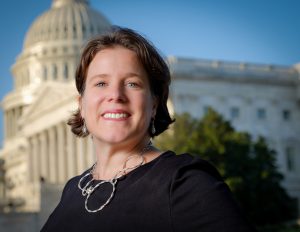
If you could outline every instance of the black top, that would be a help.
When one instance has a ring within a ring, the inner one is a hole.
[[[190,232],[249,232],[254,230],[246,221],[233,199],[229,189],[220,176],[216,169],[207,162],[198,158],[195,158],[188,154],[176,155],[172,152],[168,151],[146,164],[132,171],[118,181],[115,194],[110,203],[100,211],[96,213],[88,213],[85,208],[85,199],[78,187],[78,181],[86,172],[69,180],[64,189],[60,202],[42,229],[42,232],[77,231],[99,231],[154,232],[160,231],[169,232],[185,231]],[[97,209],[105,202],[111,193],[111,184],[103,184],[91,196],[88,202],[89,209]]]

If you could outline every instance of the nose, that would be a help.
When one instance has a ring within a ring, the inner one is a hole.
[[[114,84],[109,88],[108,95],[108,100],[111,102],[116,102],[121,103],[126,102],[127,98],[125,93],[124,86],[120,84]]]

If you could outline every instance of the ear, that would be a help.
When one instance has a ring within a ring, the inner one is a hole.
[[[152,113],[151,118],[155,118],[157,110],[158,105],[158,101],[157,97],[153,96],[153,100]]]
[[[77,98],[78,103],[78,107],[82,118],[84,118],[85,114],[83,105],[82,100],[83,102],[82,97],[80,94]]]

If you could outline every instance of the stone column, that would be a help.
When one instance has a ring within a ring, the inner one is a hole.
[[[7,135],[8,131],[8,119],[7,114],[8,116],[7,111],[5,111],[4,114],[3,118],[4,128],[4,138],[5,140],[8,136],[8,133]]]
[[[49,148],[48,152],[49,158],[49,167],[48,165],[49,171],[49,179],[51,183],[56,183],[57,179],[57,174],[56,161],[55,156],[56,158],[56,148],[57,144],[56,141],[56,137],[54,128],[50,128],[48,131],[49,139]]]
[[[17,106],[14,110],[14,133],[16,136],[18,129],[18,108]]]
[[[16,107],[15,110],[15,136],[17,134],[19,126],[18,128],[19,111],[19,107]]]
[[[11,109],[7,111],[8,118],[7,116],[8,129],[7,132],[8,138],[10,138],[12,134],[12,113]]]
[[[20,107],[16,107],[18,108],[15,108],[15,134],[16,132],[16,135],[19,130],[19,122],[20,116],[21,110],[20,112]]]
[[[30,138],[28,138],[29,144],[28,160],[28,171],[29,183],[32,183],[34,181],[33,172],[33,170],[32,172],[34,166],[33,157],[33,146],[34,146],[33,144],[32,137]]]
[[[8,110],[7,113],[8,117],[7,115],[7,124],[8,128],[7,132],[8,138],[10,138],[12,133],[12,126],[11,128],[12,121],[12,117],[11,110]]]
[[[67,162],[67,174],[68,178],[70,178],[74,176],[79,173],[78,172],[76,162],[76,152],[74,148],[75,148],[75,136],[68,127],[66,131],[67,137]]]
[[[76,65],[77,61],[74,57],[69,64],[68,66],[69,68],[69,76],[72,77],[75,75],[76,69]]]
[[[38,155],[39,157],[38,138],[36,135],[32,137],[32,146],[33,144],[32,151],[32,161],[33,167],[32,165],[32,170],[30,170],[33,174],[33,180],[34,182],[38,182],[39,180],[39,159]]]
[[[14,112],[12,108],[10,111],[10,137],[13,137],[14,133]]]
[[[49,181],[50,181],[50,143],[49,134],[49,130],[46,130],[44,131],[45,135],[45,146],[46,144],[45,149],[46,151],[45,156],[46,166],[45,164],[46,168],[46,180]]]
[[[47,139],[46,132],[44,131],[39,135],[40,149],[40,165],[41,169],[40,173],[41,177],[42,177],[47,180],[48,178],[48,173],[49,175],[48,168],[47,151]]]
[[[12,133],[14,137],[16,135],[17,127],[17,115],[16,108],[13,108],[12,111],[12,118],[13,118],[12,122],[12,126],[13,130],[11,131],[14,133]]]
[[[12,131],[14,130],[13,126],[14,122],[14,118],[13,109],[10,109],[10,137],[13,137],[14,132]]]
[[[60,183],[64,183],[66,180],[66,174],[65,163],[65,159],[64,159],[66,155],[65,152],[65,140],[64,129],[64,125],[60,124],[56,126],[57,132],[57,141],[58,145],[57,154],[57,158],[58,176],[58,182]]]

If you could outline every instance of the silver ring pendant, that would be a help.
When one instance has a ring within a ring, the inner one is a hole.
[[[88,173],[80,179],[78,184],[78,188],[82,191],[82,195],[85,196],[87,195],[87,188],[89,184],[94,180],[92,179],[86,183],[87,184],[83,187],[81,187],[81,182],[85,179],[90,175],[92,174]]]
[[[127,164],[130,159],[136,155],[129,156],[125,161],[123,165],[123,169],[117,172],[115,176],[110,180],[106,181],[102,181],[97,184],[96,184],[93,188],[92,183],[95,179],[93,177],[93,174],[97,163],[94,164],[90,172],[81,177],[78,183],[78,187],[81,191],[81,195],[86,196],[85,203],[85,209],[90,213],[95,213],[102,210],[106,205],[108,205],[114,196],[117,182],[119,178],[126,175],[128,170],[129,171],[135,169],[141,166],[145,163],[145,159],[143,155],[151,146],[151,140],[145,148],[141,151],[140,156],[141,158],[141,162],[137,165],[130,167],[125,168]],[[89,209],[88,204],[88,200],[95,190],[105,183],[109,183],[112,187],[112,191],[110,195],[104,204],[103,204],[97,209]],[[81,185],[84,179],[85,181],[90,174],[92,177],[84,186],[81,186]]]
[[[90,189],[86,190],[87,196],[85,200],[85,209],[90,213],[95,213],[102,210],[108,203],[109,205],[109,203],[113,197],[115,192],[115,186],[117,182],[117,179],[113,179],[108,181],[103,181],[99,183],[94,187]],[[109,197],[103,205],[102,205],[97,209],[93,210],[88,208],[88,202],[89,198],[94,191],[103,184],[105,184],[106,183],[110,183],[112,186],[112,191]]]

